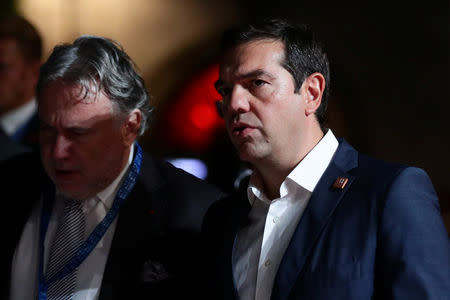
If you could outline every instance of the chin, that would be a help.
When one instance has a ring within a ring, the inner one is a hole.
[[[57,191],[59,194],[65,197],[70,199],[79,201],[84,200],[92,196],[89,193],[82,191],[81,192],[79,188],[74,187],[70,187],[66,186],[56,185]]]
[[[257,147],[252,144],[247,143],[240,145],[238,149],[237,147],[238,154],[241,160],[247,162],[252,163],[261,159],[265,156],[266,152],[262,150],[265,150],[260,148],[262,147]]]
[[[239,154],[240,159],[245,162],[252,164],[257,161],[259,160],[259,156],[254,153],[246,151],[240,151]]]

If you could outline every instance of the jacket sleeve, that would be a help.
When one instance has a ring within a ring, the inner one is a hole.
[[[377,278],[375,287],[376,299],[419,299],[423,300],[432,299],[450,299],[450,247],[448,234],[444,225],[440,212],[438,199],[429,177],[423,170],[416,168],[406,168],[396,177],[387,191],[384,204],[380,212],[381,222],[378,234],[377,261],[376,274]]]

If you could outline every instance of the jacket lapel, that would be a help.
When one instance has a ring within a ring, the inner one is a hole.
[[[249,222],[248,218],[251,208],[247,195],[247,190],[248,182],[250,177],[247,178],[247,183],[243,184],[243,188],[239,192],[238,202],[236,204],[236,208],[233,212],[230,222],[227,227],[229,228],[231,233],[228,239],[229,243],[225,253],[227,254],[227,260],[228,264],[225,269],[230,275],[230,279],[231,289],[228,290],[232,293],[222,299],[239,299],[236,288],[234,284],[233,273],[233,263],[232,258],[237,234],[240,228],[244,227]]]
[[[128,289],[133,288],[140,282],[141,278],[134,278],[140,275],[140,270],[135,269],[144,264],[146,248],[151,242],[151,237],[157,237],[164,226],[163,225],[167,211],[163,190],[165,186],[164,181],[154,166],[151,157],[144,156],[141,171],[135,186],[120,211],[113,239],[106,264],[102,282],[101,291],[99,299],[120,299],[120,293]]]
[[[271,299],[286,299],[300,274],[318,238],[344,195],[352,184],[354,177],[346,172],[357,166],[357,152],[349,145],[344,141],[340,139],[340,144],[333,159],[312,193],[309,203],[293,235],[280,264],[275,280]],[[348,183],[342,188],[332,186],[338,177],[348,178]]]

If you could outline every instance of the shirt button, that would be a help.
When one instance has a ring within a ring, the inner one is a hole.
[[[266,266],[264,267],[269,267],[271,264],[271,260],[269,259],[267,259],[264,264]]]
[[[273,218],[273,223],[277,223],[278,222],[280,218],[277,216]]]

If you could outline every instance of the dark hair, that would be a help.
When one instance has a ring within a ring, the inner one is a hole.
[[[257,40],[268,39],[278,40],[284,43],[285,49],[285,57],[282,66],[291,73],[295,81],[295,92],[298,92],[305,79],[310,75],[316,72],[320,73],[324,76],[326,83],[325,89],[320,106],[317,110],[315,115],[322,129],[325,130],[326,111],[328,98],[330,77],[329,63],[326,55],[323,49],[314,38],[313,33],[308,26],[301,24],[293,24],[285,20],[277,19],[271,19],[257,23],[244,25],[232,28],[224,33],[222,37],[221,48],[222,53],[245,43]]]
[[[55,47],[47,61],[41,67],[39,79],[37,84],[36,93],[38,100],[43,89],[50,83],[55,81],[59,81],[65,84],[80,84],[86,96],[94,84],[97,92],[101,90],[106,94],[111,101],[116,104],[121,112],[127,114],[137,107],[142,113],[142,119],[139,134],[142,135],[147,127],[151,116],[152,109],[150,105],[150,97],[145,87],[144,82],[140,75],[137,73],[135,65],[119,44],[109,39],[101,37],[84,35],[78,38],[71,44],[64,44]]]
[[[39,33],[33,25],[24,18],[18,15],[12,14],[2,14],[0,17],[0,38],[11,38],[15,40],[24,58],[30,61],[36,61],[41,59],[42,53],[42,41]]]

